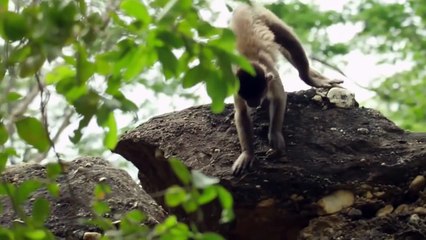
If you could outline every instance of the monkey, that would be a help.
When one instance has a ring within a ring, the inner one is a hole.
[[[269,121],[268,140],[271,147],[278,152],[283,152],[286,148],[282,130],[287,101],[287,96],[276,67],[277,58],[280,52],[297,70],[300,78],[308,85],[319,88],[329,88],[341,84],[343,80],[331,80],[310,67],[308,59],[299,39],[290,27],[269,10],[259,5],[253,6],[242,4],[233,11],[230,27],[236,38],[236,47],[238,52],[250,62],[254,70],[254,75],[240,68],[236,68],[236,76],[240,84],[239,92],[234,95],[234,106],[235,110],[234,117],[241,149],[241,153],[232,166],[232,172],[234,176],[240,175],[249,169],[255,160],[254,147],[253,125],[248,110],[259,107],[266,98],[269,105]]]

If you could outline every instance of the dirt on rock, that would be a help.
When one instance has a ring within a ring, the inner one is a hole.
[[[223,113],[215,115],[211,113],[208,105],[200,106],[156,117],[122,136],[115,151],[138,167],[141,184],[148,193],[162,191],[170,185],[178,183],[165,158],[177,155],[189,168],[201,170],[206,174],[220,178],[222,184],[230,190],[234,196],[236,219],[232,225],[224,227],[211,224],[210,229],[219,229],[230,239],[426,239],[426,195],[422,181],[413,187],[413,180],[426,175],[426,133],[412,133],[404,131],[373,109],[353,107],[348,109],[336,108],[325,99],[312,101],[317,92],[313,89],[289,94],[286,116],[283,130],[287,147],[285,156],[268,155],[268,113],[264,107],[253,112],[256,155],[257,159],[252,171],[241,177],[232,177],[231,165],[241,152],[233,119],[233,107],[229,104]],[[215,219],[218,209],[213,208],[207,211],[206,218]],[[154,198],[162,205],[162,198]]]
[[[102,183],[108,184],[111,188],[111,192],[105,196],[105,201],[109,206],[111,210],[107,217],[114,221],[120,219],[122,215],[131,210],[138,209],[144,212],[147,217],[146,225],[153,225],[163,220],[166,214],[162,207],[157,204],[130,176],[127,172],[114,167],[108,162],[100,158],[82,157],[65,163],[66,172],[58,177],[57,182],[60,187],[60,196],[57,198],[53,198],[44,187],[30,196],[29,201],[26,201],[23,210],[27,213],[31,213],[33,201],[37,198],[44,198],[50,201],[51,214],[45,225],[49,229],[53,232],[57,239],[78,240],[82,239],[83,234],[88,231],[101,232],[97,227],[85,224],[81,220],[93,217],[91,205],[94,199],[94,189],[97,184]],[[1,176],[3,182],[7,182],[16,185],[18,185],[27,180],[34,179],[46,179],[46,170],[45,166],[37,164],[20,164],[18,165],[9,167]],[[0,199],[0,204],[3,208],[0,218],[0,225],[9,226],[12,224],[19,224],[20,220],[13,209],[10,201],[5,196]]]

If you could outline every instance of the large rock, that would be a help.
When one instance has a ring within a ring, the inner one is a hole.
[[[241,152],[233,119],[233,107],[229,104],[223,113],[216,115],[211,113],[208,106],[200,106],[156,117],[122,136],[115,151],[139,168],[139,176],[141,183],[148,192],[160,192],[172,184],[178,183],[166,161],[167,156],[178,156],[189,168],[202,170],[206,174],[220,178],[222,184],[232,192],[235,200],[236,223],[225,232],[230,239],[293,239],[297,237],[309,239],[349,239],[353,236],[368,236],[372,239],[381,239],[391,235],[426,236],[426,227],[422,218],[413,225],[414,208],[425,205],[424,184],[414,190],[408,188],[414,177],[425,174],[426,164],[425,134],[405,132],[375,110],[363,108],[337,108],[327,99],[326,94],[312,90],[289,94],[287,111],[283,130],[287,146],[286,156],[274,156],[268,154],[269,147],[267,138],[268,126],[268,113],[262,108],[253,113],[257,162],[251,172],[238,178],[231,176],[231,165]],[[403,204],[409,205],[402,211],[392,210]],[[207,217],[215,217],[215,209],[211,209]],[[393,229],[389,227],[392,222],[397,223]],[[160,196],[157,201],[163,204]]]
[[[45,189],[40,189],[33,194],[24,206],[24,211],[28,213],[31,212],[31,205],[36,198],[42,197],[50,200],[51,215],[46,223],[46,227],[50,229],[58,238],[74,240],[81,239],[85,231],[99,231],[99,229],[82,224],[80,220],[84,218],[89,218],[92,216],[91,205],[94,196],[93,191],[95,186],[99,183],[103,183],[108,184],[111,188],[111,193],[106,195],[105,200],[111,208],[111,212],[108,217],[113,220],[119,220],[123,214],[133,209],[138,209],[146,213],[147,219],[146,224],[151,225],[158,223],[164,219],[165,213],[161,206],[157,205],[153,199],[131,178],[127,172],[113,167],[106,161],[100,158],[94,158],[84,157],[66,163],[66,173],[60,176],[57,181],[61,189],[59,198],[52,198]],[[46,178],[46,170],[44,166],[37,164],[20,164],[8,168],[1,176],[3,181],[15,184],[19,184],[26,180],[33,179],[42,179]],[[3,207],[3,211],[0,218],[0,224],[4,226],[8,226],[14,222],[20,222],[7,198],[0,198],[0,203]]]

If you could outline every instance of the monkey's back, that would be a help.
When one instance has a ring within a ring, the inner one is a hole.
[[[265,54],[273,60],[276,60],[276,55],[278,46],[275,42],[275,37],[264,21],[265,15],[272,14],[266,9],[260,6],[255,6],[241,5],[234,10],[231,22],[231,28],[236,36],[237,50],[246,57],[251,60],[259,60],[259,56],[265,56]]]

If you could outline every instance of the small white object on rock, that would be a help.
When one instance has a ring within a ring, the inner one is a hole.
[[[409,187],[410,191],[414,192],[418,192],[424,189],[426,184],[426,180],[424,176],[420,175],[417,175],[410,184]]]
[[[412,214],[409,219],[409,222],[412,223],[418,223],[420,220],[420,218],[418,214]]]
[[[379,217],[383,217],[393,212],[394,208],[392,205],[389,204],[385,206],[377,211],[376,216]]]
[[[364,135],[369,134],[370,131],[366,128],[358,128],[357,131],[359,133],[364,134],[366,134]]]
[[[83,236],[83,240],[97,240],[101,239],[102,235],[100,233],[96,232],[85,232]]]
[[[316,96],[312,97],[312,100],[316,102],[322,102],[323,101],[322,96],[318,95],[314,95]]]
[[[324,197],[317,202],[321,209],[319,209],[319,214],[321,215],[326,214],[330,214],[338,212],[345,208],[349,207],[353,205],[355,201],[355,197],[353,193],[349,191],[345,190],[339,190],[329,195]]]
[[[336,107],[343,108],[350,108],[355,107],[357,103],[356,104],[355,96],[353,93],[348,90],[344,88],[336,87],[334,87],[329,90],[327,94],[327,98],[329,99],[330,103],[333,103]]]

